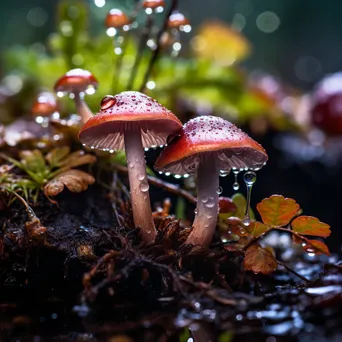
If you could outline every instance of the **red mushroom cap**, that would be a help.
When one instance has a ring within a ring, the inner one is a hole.
[[[188,25],[190,24],[189,20],[181,13],[178,11],[173,11],[169,18],[168,23],[168,28],[174,29],[175,28],[180,28],[181,26]]]
[[[86,70],[77,68],[79,69],[73,69],[69,71],[56,82],[54,88],[56,92],[77,93],[84,92],[91,87],[96,89],[98,85],[98,81],[92,74],[92,73]]]
[[[165,1],[163,0],[145,0],[143,3],[143,7],[145,8],[149,8],[154,9],[158,7],[165,7]]]
[[[122,11],[119,9],[118,9],[115,8],[110,10],[106,17],[105,22],[106,27],[111,28],[111,27],[116,28],[120,28],[126,25],[129,25],[131,22],[127,15]]]
[[[161,153],[156,162],[155,167],[158,171],[167,172],[180,175],[189,174],[195,172],[200,162],[201,155],[210,153],[217,158],[219,165],[219,169],[223,171],[229,171],[233,168],[242,169],[248,168],[253,169],[261,168],[268,159],[266,152],[262,146],[233,124],[221,118],[212,116],[202,116],[191,120],[185,124],[183,128],[180,132]]]
[[[132,130],[132,131],[141,130],[142,140],[143,147],[147,148],[159,145],[165,145],[168,136],[173,133],[181,129],[182,124],[178,118],[170,111],[149,96],[138,92],[131,91],[127,91],[113,96],[108,96],[104,97],[101,103],[101,109],[99,113],[88,120],[82,128],[79,134],[80,141],[84,144],[98,149],[109,150],[123,150],[124,146],[124,140],[123,133]]]
[[[57,108],[57,103],[55,98],[53,94],[49,92],[43,92],[38,95],[38,96],[31,109],[33,115],[38,116],[49,116],[55,112],[56,112]]]

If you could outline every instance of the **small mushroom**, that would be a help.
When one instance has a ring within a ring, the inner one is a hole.
[[[142,238],[145,242],[150,243],[154,241],[156,236],[156,232],[153,221],[149,193],[149,186],[146,173],[146,165],[144,153],[144,148],[156,147],[165,144],[168,136],[173,133],[181,129],[182,125],[178,118],[155,100],[139,92],[128,91],[112,96],[105,96],[101,103],[101,109],[99,113],[93,117],[84,125],[79,134],[79,138],[82,143],[93,148],[108,151],[121,150],[125,150],[127,159],[132,207],[135,226],[141,229]]]
[[[58,111],[57,104],[55,97],[52,93],[48,92],[41,92],[38,96],[34,103],[33,103],[31,111],[33,116],[34,116],[36,122],[43,125],[43,126],[47,126],[49,119],[59,119],[60,116]]]
[[[123,27],[126,25],[130,25],[131,23],[130,19],[128,17],[124,12],[119,9],[115,8],[111,9],[107,15],[105,20],[105,24],[107,28],[113,28],[118,29]]]
[[[165,7],[165,1],[163,0],[144,0],[143,3],[143,7],[145,8],[145,12],[148,14],[152,14],[155,11],[159,13],[163,11]]]
[[[168,23],[168,28],[171,29],[179,29],[183,26],[188,25],[190,24],[189,20],[181,13],[179,11],[175,10],[176,11],[173,11],[169,18]]]
[[[171,37],[170,41],[173,41],[172,46],[171,56],[173,57],[177,57],[180,52],[182,48],[182,46],[180,36],[180,32],[190,32],[191,30],[191,26],[189,21],[183,14],[176,10],[174,11],[173,11],[168,20],[168,27]]]
[[[77,112],[81,117],[83,124],[94,115],[86,104],[83,99],[85,94],[94,94],[96,89],[98,85],[98,82],[91,72],[81,69],[73,69],[69,71],[56,82],[54,88],[58,96],[63,96],[68,93],[74,100],[76,105]]]
[[[193,225],[193,229],[186,241],[189,244],[207,246],[211,243],[216,227],[218,211],[219,192],[219,177],[220,171],[226,174],[233,168],[240,169],[260,169],[268,159],[264,148],[233,124],[221,118],[210,116],[202,116],[191,120],[185,125],[178,135],[169,138],[170,143],[162,152],[156,162],[155,166],[156,170],[181,175],[197,173],[198,198],[197,203],[196,216]]]

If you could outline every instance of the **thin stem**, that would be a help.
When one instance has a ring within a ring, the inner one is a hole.
[[[81,116],[81,120],[83,124],[89,120],[93,115],[92,111],[90,109],[83,99],[83,96],[80,95],[80,93],[74,93],[74,99],[76,107],[77,113]]]
[[[281,227],[271,227],[270,229],[265,232],[261,235],[255,238],[248,243],[243,249],[244,251],[248,249],[250,246],[258,241],[263,238],[272,231],[276,231],[274,230],[286,232],[291,234],[295,236],[299,239],[301,240],[312,247],[315,250],[317,250],[323,253],[325,252],[323,251],[322,251],[316,246],[311,243],[310,240],[298,233],[290,229]]]
[[[169,192],[182,197],[189,201],[191,203],[196,204],[197,200],[192,194],[176,185],[171,183],[166,182],[156,177],[151,176],[147,175],[148,180],[150,184],[157,187],[162,188]],[[128,167],[124,166],[117,164],[116,163],[114,167],[120,172],[123,173],[128,173]]]
[[[147,243],[153,243],[157,234],[153,220],[149,192],[149,186],[146,173],[146,165],[140,130],[132,132],[131,131],[124,134],[125,146],[125,150],[127,159],[130,188],[130,192],[133,215],[135,226],[140,228],[143,241]]]
[[[214,158],[209,155],[202,159],[197,171],[197,179],[198,197],[196,210],[197,210],[195,219],[193,225],[193,229],[186,241],[187,244],[199,245],[207,247],[211,242],[216,228],[218,213],[218,195],[217,190],[219,186],[219,171]]]
[[[126,33],[123,33],[122,36],[124,40],[123,41],[120,55],[116,55],[116,60],[114,69],[112,85],[112,89],[113,95],[117,93],[122,69],[122,64],[125,53],[126,53],[130,35]],[[117,38],[114,37],[116,40]]]
[[[132,90],[134,87],[134,83],[143,55],[144,49],[145,51],[146,44],[149,38],[153,24],[153,19],[152,15],[148,15],[146,20],[146,24],[144,28],[143,29],[142,34],[140,39],[140,43],[138,48],[138,52],[131,72],[129,81],[127,86],[127,90]]]
[[[166,14],[163,24],[158,33],[156,39],[157,46],[153,53],[151,58],[147,69],[145,73],[143,81],[140,87],[140,92],[144,92],[145,88],[154,66],[158,59],[160,53],[162,49],[161,42],[161,38],[163,34],[167,29],[168,23],[169,18],[174,10],[177,8],[179,0],[172,0],[172,3],[169,9]]]
[[[278,265],[280,265],[284,267],[287,271],[293,274],[305,282],[309,282],[310,280],[302,276],[291,268],[282,262],[278,260],[277,261]]]

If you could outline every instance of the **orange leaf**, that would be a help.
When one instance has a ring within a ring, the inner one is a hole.
[[[299,204],[294,200],[290,198],[286,198],[280,195],[272,195],[272,196],[263,200],[257,205],[257,209],[261,216],[264,223],[271,226],[276,227],[283,226],[289,223],[294,216],[296,215],[300,208]]]
[[[315,217],[309,216],[300,216],[293,220],[291,224],[293,231],[303,235],[310,235],[322,237],[327,237],[331,234],[330,230],[330,226],[328,224],[318,221],[320,220]]]
[[[257,244],[252,244],[247,250],[245,254],[244,263],[244,268],[255,273],[256,274],[261,273],[265,275],[269,274],[273,272],[277,269],[277,262],[275,258],[271,252]]]
[[[256,221],[252,221],[248,227],[248,229],[251,235],[255,237],[259,237],[260,236],[264,233],[270,229],[270,227],[260,222]]]
[[[307,240],[311,243],[309,244],[308,244],[304,247],[305,251],[309,253],[322,254],[330,255],[330,252],[328,247],[324,242],[317,240]]]

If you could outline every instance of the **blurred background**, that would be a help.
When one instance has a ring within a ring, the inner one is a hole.
[[[205,20],[211,18],[218,18],[232,24],[237,29],[242,31],[253,45],[253,52],[247,63],[249,67],[269,71],[294,85],[308,89],[325,74],[340,70],[342,63],[342,46],[340,42],[342,31],[342,23],[340,19],[340,14],[342,10],[342,3],[334,2],[334,6],[328,6],[325,1],[295,0],[280,1],[264,0],[213,0],[209,1],[199,0],[180,0],[180,10],[188,16],[195,30],[197,26]],[[14,44],[29,44],[45,42],[49,34],[55,29],[56,9],[58,1],[29,0],[25,1],[1,1],[0,6],[0,26],[1,30],[0,47],[3,49]],[[92,21],[91,30],[99,32],[103,25],[103,16],[113,7],[129,7],[133,1],[117,0],[87,0],[92,14]]]
[[[191,20],[192,31],[182,38],[183,46],[181,57],[187,58],[191,53],[190,39],[197,34],[199,26],[208,19],[219,19],[247,38],[251,47],[251,52],[247,59],[239,61],[239,66],[230,68],[226,78],[239,75],[243,78],[233,90],[221,91],[219,100],[214,91],[196,92],[197,105],[208,94],[211,103],[220,104],[227,97],[230,102],[219,108],[218,113],[232,113],[227,118],[237,122],[267,149],[270,159],[268,165],[258,173],[258,181],[254,187],[253,206],[264,197],[276,193],[295,198],[307,215],[315,216],[332,226],[332,237],[327,241],[333,251],[340,251],[342,235],[340,228],[340,194],[342,190],[342,122],[342,77],[338,77],[323,88],[335,96],[330,107],[330,98],[323,104],[328,106],[319,115],[320,119],[315,122],[312,118],[313,109],[317,102],[316,86],[325,76],[342,70],[342,46],[340,42],[342,31],[342,22],[340,18],[342,3],[335,1],[333,7],[324,1],[298,0],[275,1],[271,0],[181,0],[179,10]],[[63,68],[55,70],[58,60],[51,64],[46,64],[43,69],[36,68],[37,62],[27,63],[33,53],[44,51],[44,45],[56,29],[58,1],[27,0],[23,1],[0,1],[0,18],[1,78],[22,68],[27,75],[33,70],[45,86],[51,86]],[[84,2],[88,8],[87,27],[93,35],[105,35],[103,19],[112,7],[118,7],[124,10],[130,9],[135,1],[89,0]],[[181,108],[183,120],[193,116],[193,110],[198,114],[217,113],[215,106],[209,108],[204,106]],[[225,195],[231,195],[233,178],[230,176],[222,180]],[[96,75],[108,74],[108,63],[112,63],[110,57]],[[17,113],[22,109],[18,103],[11,101],[12,112]],[[187,88],[181,99],[193,98],[193,93]],[[0,116],[4,122],[9,109],[0,109]],[[26,112],[31,105],[32,100],[25,100]],[[82,59],[81,66],[90,68],[88,63]],[[320,124],[323,120],[321,116],[330,120],[324,125]],[[268,106],[259,99],[260,91]],[[55,71],[51,81],[44,80]],[[225,75],[218,70],[217,74],[223,79]],[[93,108],[99,108],[97,97]],[[272,112],[264,118],[262,112]],[[251,86],[249,81],[258,74]],[[15,47],[15,54],[7,54]],[[170,108],[179,108],[179,102]],[[74,65],[80,58],[72,59]],[[12,85],[18,80],[11,78]],[[163,100],[161,93],[157,98]],[[235,102],[236,97],[243,100]],[[53,41],[56,47],[60,43]]]

